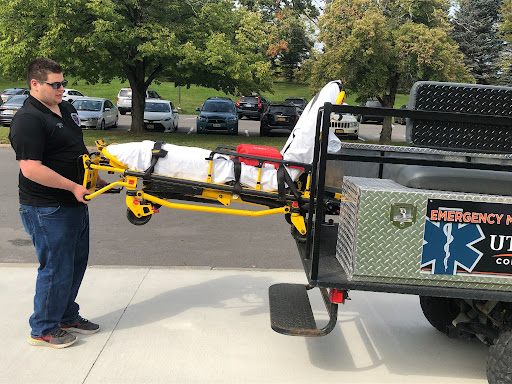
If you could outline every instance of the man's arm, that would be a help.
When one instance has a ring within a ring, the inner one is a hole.
[[[83,199],[83,195],[90,193],[85,187],[66,178],[49,168],[43,165],[41,161],[35,160],[19,160],[20,169],[25,177],[37,183],[48,187],[57,188],[69,191],[73,193],[76,199],[80,202],[87,204],[88,202]]]

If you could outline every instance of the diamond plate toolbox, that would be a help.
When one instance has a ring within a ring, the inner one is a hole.
[[[412,110],[435,111],[477,114],[495,116],[512,116],[512,87],[420,81],[414,84],[411,90],[408,108]],[[491,124],[418,120],[407,119],[406,135],[408,143],[415,146],[442,149],[481,151],[499,153],[512,153],[512,127],[505,125],[497,125]]]
[[[428,286],[512,291],[512,197],[506,196],[461,193],[407,188],[391,180],[345,176],[343,184],[343,200],[340,210],[336,256],[348,278],[352,281],[423,285]]]

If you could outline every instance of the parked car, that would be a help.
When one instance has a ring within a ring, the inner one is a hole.
[[[236,106],[240,111],[238,112],[238,116],[240,119],[245,116],[254,118],[261,119],[263,112],[267,107],[270,102],[261,95],[253,95],[251,96],[242,96],[237,103]]]
[[[72,89],[65,89],[63,95],[63,100],[67,101],[71,103],[78,98],[82,97],[86,97],[82,93],[76,90]]]
[[[347,113],[342,114],[335,114],[331,116],[330,122],[330,126],[333,131],[338,138],[343,139],[353,139],[358,140],[359,123],[354,115]]]
[[[399,124],[404,125],[406,124],[406,118],[404,117],[395,117],[394,120],[394,122]],[[408,107],[407,105],[404,105],[400,106],[400,109],[407,109]]]
[[[0,92],[0,97],[4,103],[9,97],[16,95],[29,95],[30,91],[28,88],[9,88]]]
[[[122,88],[119,92],[117,98],[117,107],[120,113],[123,115],[131,111],[132,101],[132,88]],[[146,95],[146,99],[162,99],[159,94],[155,91],[147,88]]]
[[[382,117],[384,116],[372,115],[361,115],[358,117],[358,121],[362,124],[371,121],[379,123],[382,123],[384,118]],[[382,107],[381,103],[377,100],[367,100],[364,106],[376,108],[377,107]]]
[[[73,105],[77,111],[80,119],[80,125],[82,129],[96,129],[103,130],[109,127],[118,127],[118,109],[109,99],[99,98],[85,97],[74,100]]]
[[[196,120],[196,130],[198,134],[211,132],[220,133],[225,133],[234,135],[238,135],[238,113],[239,111],[233,101],[215,97],[213,98],[208,98],[203,104],[201,108],[196,108],[196,111],[200,112]]]
[[[262,116],[260,123],[260,136],[266,136],[274,129],[286,129],[291,131],[295,126],[300,116],[300,114],[297,108],[293,103],[283,102],[271,102],[266,109]]]
[[[300,111],[302,113],[307,105],[307,100],[306,98],[298,97],[291,97],[285,99],[285,102],[289,102],[294,104]]]
[[[5,103],[0,106],[0,126],[10,126],[13,118],[16,113],[22,106],[24,102],[28,97],[26,93],[25,95],[15,95],[10,97]]]
[[[176,132],[178,128],[178,122],[179,118],[178,111],[171,101],[158,99],[147,99],[145,104],[144,117],[144,129],[148,131],[171,132]]]

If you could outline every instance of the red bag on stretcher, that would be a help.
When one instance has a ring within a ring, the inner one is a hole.
[[[236,147],[236,152],[242,154],[246,154],[251,155],[268,158],[277,159],[282,160],[282,155],[276,148],[265,146],[246,144],[241,144]],[[255,159],[239,157],[239,161],[247,165],[252,166],[257,166],[259,163],[259,161]],[[264,164],[272,164],[276,170],[279,166],[279,163],[271,162],[264,162]]]

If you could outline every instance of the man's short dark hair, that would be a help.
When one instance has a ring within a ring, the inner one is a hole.
[[[41,83],[45,82],[48,78],[48,74],[51,73],[59,74],[63,72],[61,66],[56,62],[48,58],[43,57],[39,57],[34,60],[28,65],[27,70],[27,83],[30,90],[30,83],[31,79],[35,79]]]

